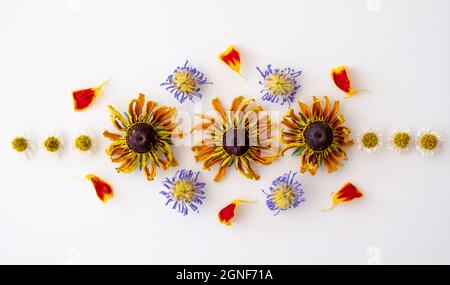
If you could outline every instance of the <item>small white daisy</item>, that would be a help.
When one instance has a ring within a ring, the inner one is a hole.
[[[35,148],[34,146],[28,137],[24,134],[20,134],[20,135],[15,136],[11,139],[10,144],[12,150],[15,155],[19,158],[24,158],[29,159],[31,156]]]
[[[362,130],[357,136],[357,142],[360,149],[360,150],[365,151],[369,153],[372,153],[377,151],[381,148],[382,144],[382,135],[378,129],[372,128]]]
[[[82,154],[90,154],[95,151],[96,145],[95,137],[90,133],[88,132],[80,132],[74,139],[72,143],[72,149],[77,151]]]
[[[44,152],[49,155],[58,157],[59,155],[62,150],[64,145],[63,140],[61,136],[55,134],[51,134],[44,139],[41,146]]]
[[[443,140],[441,135],[435,132],[428,129],[422,129],[422,130],[418,132],[418,134],[416,138],[416,148],[421,152],[424,157],[427,157],[432,156],[439,146]]]
[[[398,153],[404,153],[409,151],[410,150],[409,146],[410,146],[413,140],[413,138],[409,130],[405,129],[403,130],[397,130],[391,133],[390,137],[389,138],[389,142],[390,148]]]

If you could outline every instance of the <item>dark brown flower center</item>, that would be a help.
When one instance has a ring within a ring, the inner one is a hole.
[[[151,125],[144,123],[137,123],[130,128],[127,133],[126,137],[126,141],[129,148],[138,153],[145,153],[149,151],[156,145],[158,138],[157,133]]]
[[[248,131],[244,128],[233,128],[226,131],[223,136],[223,147],[226,152],[231,155],[238,156],[244,155],[250,148],[250,145]]]
[[[309,124],[304,132],[304,138],[307,145],[311,148],[316,151],[322,151],[328,148],[333,142],[333,131],[330,126],[321,122],[314,122]]]

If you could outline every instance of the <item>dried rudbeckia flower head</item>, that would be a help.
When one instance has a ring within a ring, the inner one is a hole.
[[[270,116],[265,112],[261,106],[250,106],[254,99],[245,100],[241,95],[233,100],[230,110],[226,113],[219,99],[217,98],[213,99],[212,104],[215,110],[218,114],[219,118],[208,116],[203,114],[199,116],[204,120],[193,128],[196,130],[204,130],[201,141],[195,144],[192,149],[195,153],[195,158],[196,162],[203,160],[203,169],[210,170],[212,166],[218,165],[219,169],[214,179],[215,182],[219,182],[224,176],[228,168],[234,165],[238,172],[247,178],[258,180],[260,176],[255,172],[251,165],[252,162],[267,165],[278,158],[278,154],[272,147],[271,123]]]
[[[291,68],[286,68],[282,69],[276,68],[273,69],[271,65],[267,65],[267,67],[263,72],[258,66],[257,69],[263,78],[263,80],[258,83],[264,87],[260,92],[262,95],[262,100],[267,101],[273,103],[280,103],[281,106],[285,103],[288,103],[288,105],[293,102],[295,95],[300,86],[297,81],[297,77],[301,76],[301,71],[297,71]]]
[[[73,149],[79,152],[84,154],[91,153],[95,150],[95,145],[96,145],[94,137],[90,134],[80,133],[80,134],[76,136],[73,142]]]
[[[416,138],[416,148],[421,152],[423,156],[432,156],[439,146],[442,140],[442,136],[439,134],[435,132],[428,129],[422,129],[418,134]]]
[[[357,135],[357,139],[358,145],[360,149],[369,153],[373,153],[378,151],[381,148],[382,144],[382,135],[378,129],[372,128],[368,128],[370,129],[365,129],[360,133]]]
[[[297,173],[293,173],[291,171],[280,176],[273,180],[269,188],[268,192],[261,190],[267,197],[266,204],[269,209],[274,212],[274,215],[277,215],[280,211],[284,211],[291,208],[295,208],[306,200],[303,197],[304,192],[298,178],[295,177]]]
[[[24,135],[19,135],[12,138],[10,144],[11,144],[11,148],[13,151],[15,153],[26,158],[30,157],[34,147],[28,138]]]
[[[156,174],[156,167],[160,167],[166,170],[171,167],[178,165],[172,151],[172,140],[176,135],[181,136],[177,128],[178,124],[175,120],[176,109],[164,106],[157,107],[157,103],[150,101],[146,101],[144,95],[140,94],[138,98],[130,101],[128,113],[125,113],[126,119],[122,114],[110,105],[109,108],[111,115],[111,121],[120,134],[105,131],[103,135],[113,141],[107,150],[107,154],[111,157],[111,162],[122,164],[115,169],[119,172],[129,173],[138,168],[143,169],[148,180],[153,180]]]
[[[301,155],[301,164],[300,173],[308,171],[311,175],[315,175],[319,166],[323,163],[329,173],[330,173],[342,167],[340,160],[348,160],[344,147],[353,145],[353,141],[348,139],[350,132],[350,128],[341,125],[345,122],[343,115],[339,113],[339,101],[335,101],[332,108],[329,98],[325,96],[325,105],[321,106],[323,101],[313,96],[313,103],[311,108],[307,105],[299,101],[299,105],[300,111],[296,114],[293,109],[289,109],[287,113],[283,118],[281,123],[285,127],[281,129],[281,141],[286,144],[282,150],[282,155],[289,149],[294,148],[293,155]]]
[[[43,150],[48,154],[54,155],[57,156],[61,151],[63,147],[63,141],[61,137],[57,135],[50,135],[43,141],[42,146]]]
[[[166,177],[162,184],[168,190],[161,191],[160,194],[164,195],[167,199],[166,205],[172,204],[172,208],[177,210],[180,214],[187,215],[190,208],[193,211],[198,213],[198,206],[202,204],[205,197],[203,189],[206,184],[198,181],[199,172],[194,172],[191,170],[182,169],[177,171],[175,175],[171,178]]]
[[[209,82],[204,74],[192,66],[188,65],[188,61],[186,61],[184,65],[176,68],[172,74],[168,76],[165,82],[161,83],[161,86],[166,86],[166,90],[173,94],[176,99],[181,103],[182,103],[187,99],[194,103],[194,97],[201,99],[202,95],[200,92],[201,85],[212,84],[212,82]]]
[[[404,153],[409,151],[409,147],[411,143],[412,139],[412,137],[409,130],[398,130],[393,132],[389,138],[390,147],[395,151],[398,153]]]

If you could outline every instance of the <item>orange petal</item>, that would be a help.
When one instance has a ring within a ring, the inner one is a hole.
[[[106,203],[109,199],[113,197],[113,191],[111,185],[103,180],[97,176],[93,174],[89,174],[85,176],[94,186],[97,195],[100,200],[104,203]]]
[[[340,190],[335,193],[332,193],[332,206],[328,209],[324,209],[327,210],[331,210],[336,204],[345,202],[349,202],[357,198],[361,198],[364,194],[356,187],[351,183],[350,182],[346,182],[340,189]]]
[[[350,78],[348,74],[347,67],[345,66],[338,66],[340,67],[333,68],[331,74],[333,80],[337,87],[344,92],[350,97],[354,95],[356,91],[352,89],[351,82]]]
[[[224,121],[226,118],[226,114],[219,99],[218,98],[214,98],[212,101],[212,105],[214,109],[221,117]]]
[[[238,205],[243,202],[252,202],[254,201],[240,200],[233,200],[230,204],[223,208],[218,214],[219,221],[223,224],[227,226],[231,226],[232,224],[232,220],[234,219],[235,215],[235,211]]]
[[[105,130],[103,133],[103,136],[113,141],[115,141],[121,138],[122,136],[118,134],[110,132]]]
[[[99,86],[95,88],[91,88],[87,89],[73,91],[72,94],[74,106],[74,110],[77,111],[81,111],[85,110],[91,105],[102,90],[103,86],[110,80],[104,82]]]
[[[240,52],[232,45],[230,46],[229,46],[227,50],[219,55],[219,59],[230,67],[231,69],[240,74],[240,66],[241,62],[240,57]]]

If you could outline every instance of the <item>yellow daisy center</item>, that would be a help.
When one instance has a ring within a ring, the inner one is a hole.
[[[395,135],[393,139],[393,144],[397,147],[401,149],[405,149],[409,144],[410,140],[410,136],[408,133],[404,132],[400,132],[396,134]]]
[[[75,147],[79,150],[83,152],[88,151],[91,149],[92,145],[92,141],[90,137],[86,135],[79,135],[75,140]]]
[[[176,201],[185,202],[189,202],[193,199],[195,192],[194,194],[194,189],[195,189],[193,184],[192,181],[188,180],[179,180],[174,183],[173,188],[173,196]]]
[[[290,94],[293,90],[294,88],[294,84],[293,80],[289,77],[283,74],[271,74],[271,75],[267,77],[265,82],[264,85],[266,89],[270,92],[275,95],[285,96]]]
[[[49,152],[57,152],[60,148],[60,142],[58,138],[53,136],[50,136],[45,140],[44,145],[45,149]]]
[[[28,141],[26,138],[22,137],[15,137],[11,142],[12,148],[16,151],[21,153],[22,152],[26,151],[26,150],[28,147]]]
[[[378,144],[378,138],[377,134],[373,132],[369,132],[369,133],[364,134],[361,139],[361,142],[364,147],[369,148],[373,148],[377,146]]]
[[[290,205],[294,203],[295,197],[294,192],[290,186],[288,185],[279,185],[273,192],[273,202],[281,209],[285,209],[289,208]]]
[[[435,135],[431,134],[425,134],[421,136],[420,141],[420,145],[423,149],[428,150],[434,150],[437,146],[438,142],[438,138]]]
[[[184,70],[180,70],[175,73],[172,79],[172,83],[182,92],[186,94],[193,94],[196,92],[197,86],[197,82],[194,76],[189,72]]]

